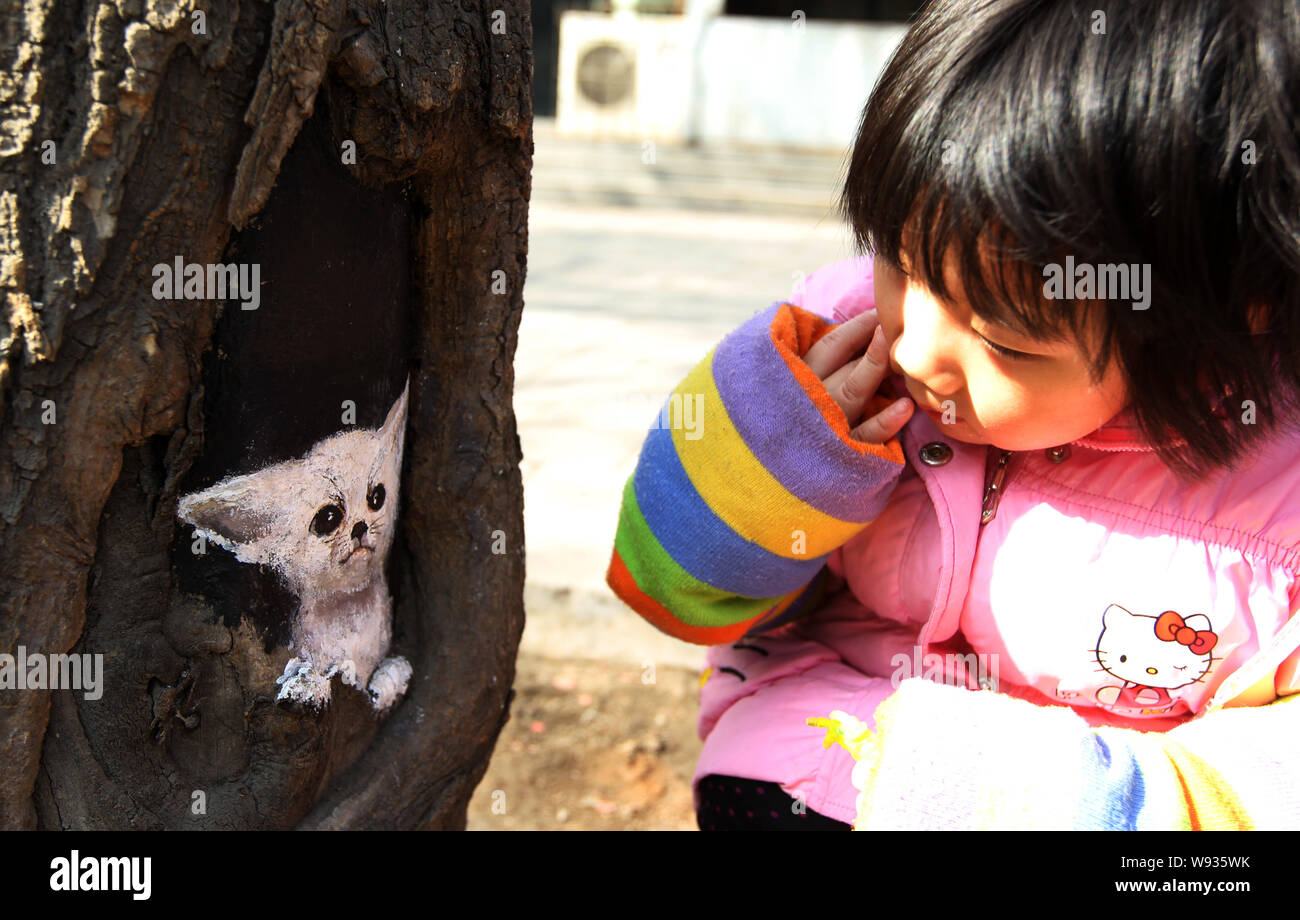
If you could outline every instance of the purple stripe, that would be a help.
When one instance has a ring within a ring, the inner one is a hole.
[[[859,454],[840,439],[791,372],[771,339],[771,325],[783,302],[777,302],[728,335],[717,347],[712,368],[715,384],[734,426],[756,458],[790,493],[828,515],[854,523],[868,523],[881,513],[903,466],[871,455]]]

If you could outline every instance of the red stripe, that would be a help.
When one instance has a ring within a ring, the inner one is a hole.
[[[770,615],[776,615],[794,601],[793,597],[785,600],[775,608],[744,621],[727,626],[717,627],[692,626],[683,623],[663,605],[643,592],[636,583],[619,554],[615,548],[605,581],[616,595],[658,629],[671,636],[694,644],[715,645],[730,643],[740,638],[754,625]]]

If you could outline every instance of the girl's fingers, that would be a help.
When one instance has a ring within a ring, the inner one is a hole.
[[[865,354],[852,367],[849,373],[834,384],[827,386],[828,392],[844,412],[851,425],[864,415],[867,406],[889,373],[889,351],[885,342],[883,330],[877,326]]]
[[[904,398],[891,403],[888,407],[872,417],[851,432],[851,437],[864,443],[883,444],[896,435],[910,418],[913,412],[913,405],[910,399]]]
[[[828,392],[844,412],[851,427],[862,416],[868,404],[881,389],[890,374],[889,351],[876,311],[871,309],[839,325],[808,350],[803,360],[823,382]],[[912,416],[912,401],[904,396],[850,431],[853,438],[866,443],[883,444],[896,435]],[[885,395],[893,392],[889,387]]]
[[[879,324],[877,311],[871,310],[860,314],[837,326],[815,343],[804,356],[803,360],[820,379],[824,380],[835,371],[845,365],[851,357],[868,343]]]

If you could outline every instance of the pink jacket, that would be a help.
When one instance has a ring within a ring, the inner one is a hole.
[[[1292,764],[1299,763],[1297,708],[1263,705],[1299,691],[1300,617],[1300,434],[1275,436],[1246,467],[1183,487],[1144,444],[1126,411],[1087,437],[1055,449],[1007,454],[1000,494],[987,488],[1003,451],[951,439],[919,411],[898,435],[906,464],[882,512],[830,556],[828,593],[818,610],[778,629],[711,648],[698,725],[704,746],[696,771],[771,780],[818,812],[851,823],[857,813],[851,758],[840,746],[826,747],[806,718],[842,709],[873,725],[877,706],[891,698],[892,733],[881,732],[876,826],[1149,826],[1255,826],[1300,824],[1300,801],[1289,791]],[[807,278],[790,302],[835,323],[873,308],[871,260],[859,257],[824,267]],[[1025,754],[1036,741],[1015,723],[1028,706],[1051,708],[1051,724],[1092,744],[1081,768],[1073,744]],[[1050,792],[1019,789],[1064,781],[1074,777],[1065,811],[1052,811]],[[940,736],[944,718],[961,720],[946,737],[956,739],[977,723],[980,741],[957,751]],[[1117,745],[1130,745],[1133,765],[1119,777]],[[1233,715],[1234,707],[1264,707],[1248,719]],[[1014,771],[1028,762],[1040,775],[1024,779]],[[935,799],[936,784],[963,789]],[[981,513],[997,499],[990,521],[981,525]],[[1155,773],[1172,769],[1166,791]]]

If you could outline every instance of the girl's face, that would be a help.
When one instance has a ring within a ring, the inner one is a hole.
[[[901,271],[877,259],[873,278],[878,317],[889,345],[892,369],[904,376],[909,396],[951,437],[962,442],[992,445],[1005,450],[1035,450],[1063,445],[1093,432],[1127,405],[1126,387],[1114,359],[1098,385],[1089,380],[1087,356],[1077,342],[1040,343],[978,317],[959,294],[955,303],[946,303]],[[963,289],[951,269],[945,280],[951,292]],[[998,354],[987,343],[1023,354],[1015,357]]]

